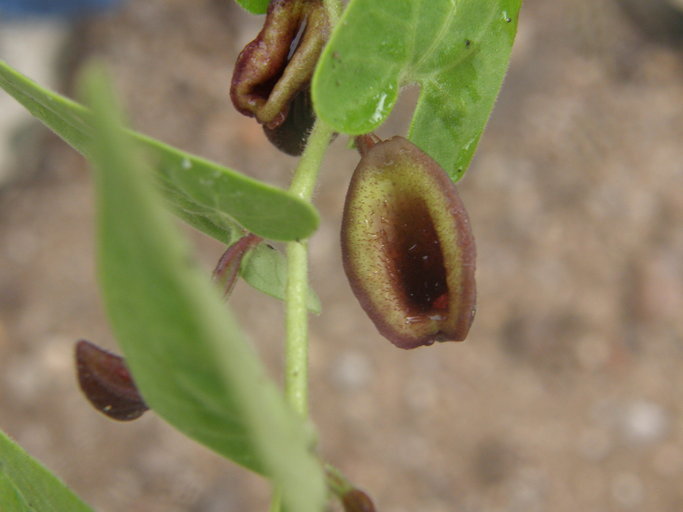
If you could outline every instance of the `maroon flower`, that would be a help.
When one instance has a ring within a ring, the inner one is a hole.
[[[295,95],[307,88],[319,56],[327,39],[329,30],[325,9],[321,0],[271,0],[264,26],[258,36],[244,48],[238,57],[233,75],[230,93],[235,108],[244,115],[253,116],[262,124],[271,130],[282,124],[287,116],[290,104]]]
[[[452,182],[445,171],[431,158],[408,140],[398,136],[381,143],[367,136],[358,139],[362,157],[353,175],[346,199],[342,227],[342,250],[344,267],[354,293],[380,332],[398,347],[407,349],[430,344],[436,341],[461,341],[466,337],[474,316],[476,299],[475,277],[475,245],[467,213]]]

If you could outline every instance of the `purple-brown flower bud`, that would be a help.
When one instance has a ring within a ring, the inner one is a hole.
[[[79,385],[86,397],[96,409],[111,418],[121,421],[129,421],[140,417],[148,408],[138,391],[123,358],[105,350],[85,340],[79,340],[76,345],[76,360]]]
[[[233,76],[230,93],[233,103],[237,110],[246,115],[253,116],[268,128],[273,129],[282,124],[287,116],[290,103],[296,94],[308,86],[317,61],[328,36],[329,29],[325,9],[321,0],[272,0],[269,6],[264,26],[258,36],[244,48],[238,57]]]
[[[229,296],[236,283],[242,260],[247,252],[262,241],[262,238],[250,233],[242,237],[228,247],[219,260],[213,272],[213,279],[221,283],[224,288],[224,297]]]
[[[342,503],[344,508],[344,512],[375,512],[376,510],[372,501],[366,493],[358,489],[352,489],[342,497]]]
[[[359,138],[358,144],[362,157],[355,171],[347,194],[342,225],[342,250],[344,267],[355,295],[380,332],[398,347],[408,349],[431,344],[436,341],[460,341],[465,339],[474,316],[476,299],[475,274],[475,245],[467,213],[449,176],[434,160],[409,141],[399,136],[379,143],[367,136]]]

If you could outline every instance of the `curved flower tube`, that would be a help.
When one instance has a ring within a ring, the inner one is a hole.
[[[329,30],[325,8],[321,0],[271,0],[264,26],[258,36],[243,49],[237,59],[231,85],[230,94],[235,108],[244,115],[256,117],[259,123],[272,130],[282,124],[287,116],[290,103],[297,93],[307,88],[319,56],[327,39]]]

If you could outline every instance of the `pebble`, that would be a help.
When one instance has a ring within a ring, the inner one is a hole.
[[[669,429],[670,418],[664,409],[658,404],[651,401],[639,400],[633,402],[626,407],[622,420],[622,429],[625,439],[634,443],[645,444],[650,444],[661,440]]]

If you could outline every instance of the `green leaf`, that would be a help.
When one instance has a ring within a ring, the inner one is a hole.
[[[92,152],[96,166],[99,275],[110,320],[138,388],[150,408],[187,435],[245,467],[268,476],[283,490],[285,502],[290,509],[302,512],[320,512],[326,498],[322,468],[310,451],[311,435],[307,426],[286,404],[282,395],[268,378],[253,349],[245,340],[233,318],[222,302],[219,292],[193,260],[184,241],[175,230],[153,186],[149,171],[132,155],[129,140],[120,129],[112,106],[114,102],[100,74],[92,72],[88,76],[86,92],[95,113]]]
[[[229,245],[244,234],[243,227],[265,238],[286,240],[308,237],[317,226],[317,214],[311,206],[286,192],[266,185],[226,168],[176,149],[138,133],[129,132],[152,161],[169,206],[178,216],[197,229]],[[87,155],[92,131],[92,123],[89,112],[85,107],[41,87],[0,61],[0,85],[35,116],[82,154]],[[283,264],[274,264],[274,256],[259,250],[242,268],[242,277],[255,288],[279,299],[284,299]]]
[[[236,0],[238,4],[242,6],[246,10],[254,14],[262,14],[266,13],[269,2],[269,0]]]
[[[254,288],[266,294],[276,298],[283,299],[287,280],[287,268],[286,257],[280,251],[265,244],[260,244],[246,254],[239,274]],[[308,309],[312,312],[318,314],[322,311],[319,299],[313,290],[309,286]]]
[[[516,29],[521,0],[400,0],[379,3],[375,0],[351,0],[320,59],[313,80],[312,91],[315,109],[319,116],[338,131],[350,134],[360,134],[372,131],[384,122],[395,104],[400,87],[417,82],[421,87],[408,138],[435,159],[449,174],[454,181],[460,179],[470,162],[494,104],[507,68]]]
[[[86,505],[49,471],[29,455],[20,447],[0,431],[0,511],[9,512],[92,512],[91,508]]]
[[[308,238],[317,229],[318,215],[311,205],[280,189],[270,186],[209,161],[176,149],[139,133],[130,132],[133,138],[141,145],[156,171],[166,196],[177,214],[196,228],[228,244],[241,235],[244,229],[271,240],[289,241]],[[77,150],[87,156],[92,126],[89,111],[73,101],[41,87],[0,60],[0,85],[35,116]]]
[[[3,510],[11,512],[28,511],[32,510],[28,505],[19,491],[12,483],[7,475],[0,473],[0,505]]]

